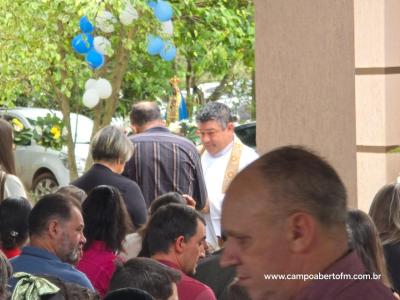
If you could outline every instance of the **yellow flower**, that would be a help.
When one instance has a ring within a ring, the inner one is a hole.
[[[53,135],[54,139],[59,139],[61,136],[61,131],[59,127],[57,126],[53,126],[50,131]]]
[[[16,118],[13,118],[12,120],[12,124],[15,131],[19,132],[23,130],[24,129],[24,125]]]

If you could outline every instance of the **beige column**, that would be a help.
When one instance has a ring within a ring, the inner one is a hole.
[[[256,30],[256,87],[257,109],[257,136],[258,150],[262,153],[279,146],[291,144],[300,144],[314,149],[332,163],[347,187],[351,207],[356,205],[356,149],[355,114],[354,42],[354,17],[353,0],[255,0]]]
[[[400,154],[392,151],[400,144],[400,0],[355,0],[355,26],[356,106],[357,141],[357,166],[359,207],[367,212],[373,197],[380,187],[396,180],[400,170]]]

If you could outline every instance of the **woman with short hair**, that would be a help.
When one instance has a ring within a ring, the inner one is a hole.
[[[132,180],[121,175],[124,169],[125,164],[132,155],[133,147],[131,143],[122,130],[114,126],[107,126],[102,129],[96,134],[91,142],[90,149],[94,164],[87,172],[71,184],[84,190],[87,194],[94,188],[100,185],[109,185],[118,189],[122,195],[124,200],[133,224],[137,228],[146,223],[147,217],[147,208],[141,191],[138,185]]]

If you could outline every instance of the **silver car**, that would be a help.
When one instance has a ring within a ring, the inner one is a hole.
[[[38,196],[54,191],[59,186],[67,185],[70,181],[66,146],[60,151],[44,147],[39,145],[33,139],[25,146],[18,145],[15,152],[17,176],[21,179],[26,188]],[[89,146],[91,134],[93,126],[93,121],[87,117],[79,114],[70,113],[72,135],[75,145],[75,154],[79,176],[83,173],[87,156],[89,152]],[[10,121],[15,117],[27,128],[33,128],[29,120],[37,120],[38,117],[45,117],[48,113],[53,114],[62,119],[62,112],[53,110],[40,108],[14,108],[10,109],[0,108],[0,117]]]

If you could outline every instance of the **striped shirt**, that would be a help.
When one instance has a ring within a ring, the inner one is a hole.
[[[141,189],[146,202],[147,206],[157,197],[165,193],[174,191],[183,194],[187,194],[193,197],[196,202],[196,209],[202,209],[206,203],[207,195],[201,164],[200,156],[194,144],[187,139],[174,134],[164,127],[153,127],[140,134],[134,135],[130,138],[134,147],[134,151],[131,159],[127,162],[123,175],[135,181]]]

